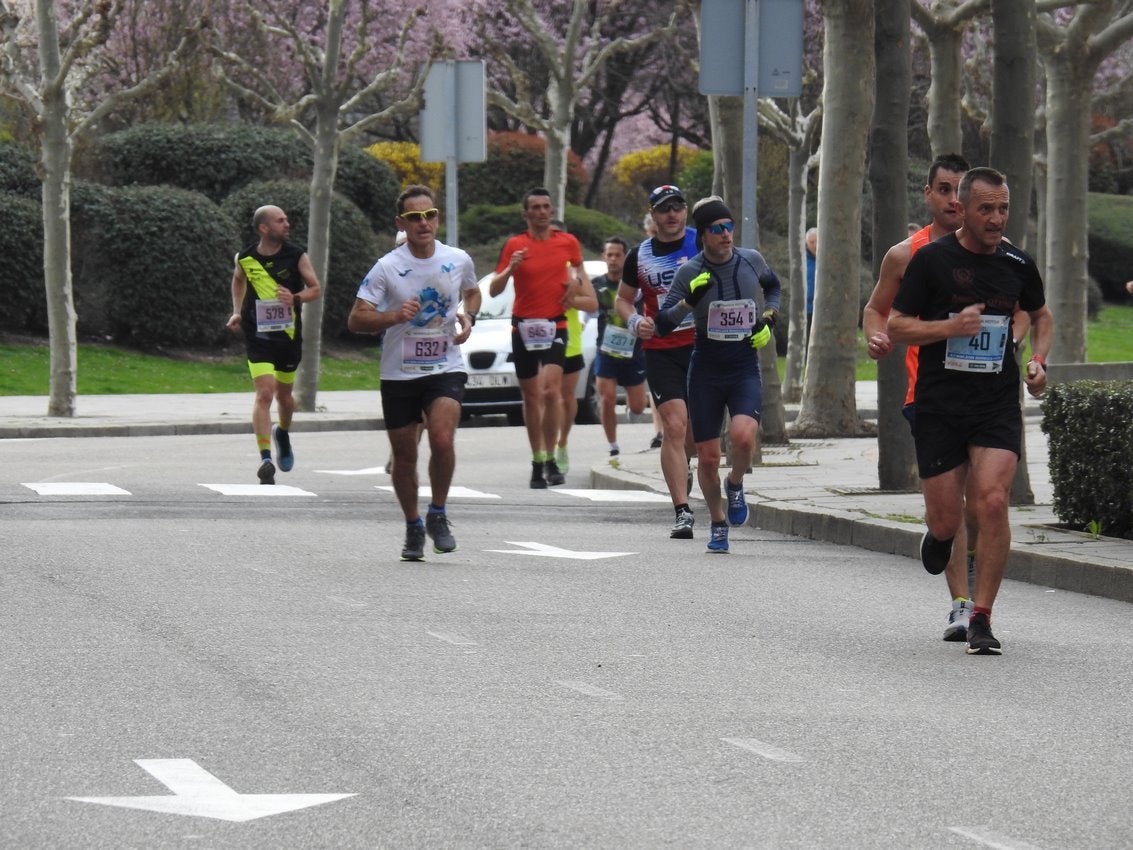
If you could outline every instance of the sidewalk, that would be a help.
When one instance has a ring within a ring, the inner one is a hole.
[[[882,492],[877,489],[877,444],[875,438],[794,439],[789,446],[764,446],[763,463],[748,476],[746,490],[751,511],[749,522],[758,528],[910,557],[919,570],[919,542],[924,530],[921,494]],[[1029,399],[1025,409],[1028,470],[1037,505],[1011,509],[1012,549],[1007,578],[1133,603],[1133,542],[1054,529],[1058,520],[1051,506],[1052,497],[1045,435],[1041,432],[1039,402]],[[249,394],[79,396],[74,417],[66,420],[46,417],[46,397],[0,396],[0,439],[60,437],[191,435],[214,433],[247,433],[252,398]],[[319,392],[317,412],[304,414],[295,421],[295,431],[368,430],[384,428],[378,391]],[[621,454],[616,467],[602,461],[591,469],[591,486],[608,489],[648,489],[666,493],[657,451]],[[876,417],[876,384],[861,381],[857,386],[858,413],[867,418]],[[788,405],[787,418],[792,419],[798,410]]]

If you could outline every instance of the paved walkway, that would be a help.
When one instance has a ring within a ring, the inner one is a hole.
[[[916,558],[922,530],[923,501],[919,493],[890,493],[877,490],[877,440],[851,439],[793,440],[789,446],[765,446],[762,465],[747,477],[747,493],[755,527]],[[1039,403],[1029,399],[1026,406],[1028,470],[1037,505],[1011,509],[1013,547],[1007,577],[1051,587],[1133,602],[1133,542],[1054,529],[1058,520],[1053,512],[1046,439],[1039,427]],[[74,417],[66,420],[46,417],[46,397],[0,396],[0,439],[55,437],[148,436],[248,432],[251,394],[79,396]],[[382,427],[380,396],[376,391],[319,392],[317,412],[304,414],[295,422],[295,431],[378,429]],[[665,491],[656,451],[620,455],[616,467],[604,462],[594,465],[590,477],[594,487]],[[876,384],[861,381],[857,387],[858,410],[864,417],[876,416]],[[797,411],[788,407],[788,420]]]

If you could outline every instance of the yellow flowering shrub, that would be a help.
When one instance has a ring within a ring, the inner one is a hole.
[[[436,189],[444,188],[444,163],[425,163],[420,160],[420,145],[411,142],[383,141],[371,145],[364,150],[372,156],[387,163],[394,171],[400,180],[402,189],[411,184],[423,184]]]

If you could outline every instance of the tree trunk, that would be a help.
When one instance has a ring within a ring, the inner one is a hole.
[[[788,156],[788,182],[789,186],[788,203],[788,245],[792,246],[787,288],[786,310],[784,314],[788,321],[788,341],[783,388],[783,400],[788,403],[798,403],[802,393],[802,380],[806,349],[806,278],[804,237],[806,230],[807,165],[810,153],[804,146],[790,148]]]
[[[816,288],[811,337],[800,413],[791,431],[794,436],[854,436],[868,431],[857,413],[855,393],[855,364],[860,303],[861,203],[867,140],[873,106],[874,57],[872,49],[862,49],[863,45],[873,45],[874,18],[872,0],[828,0],[823,5],[825,16],[824,67],[839,71],[825,76],[823,97],[824,109],[818,200],[818,268],[822,273],[822,286]]]
[[[545,134],[545,166],[544,175],[545,187],[550,191],[556,214],[561,218],[565,217],[567,173],[567,153],[570,142],[570,131],[572,112],[571,93],[552,81],[549,92],[551,103],[550,129]]]
[[[933,156],[961,152],[962,144],[961,119],[961,99],[963,72],[962,47],[962,30],[953,27],[941,26],[931,29],[930,40],[931,79],[928,93],[928,111],[927,128]]]
[[[1062,51],[1045,59],[1047,80],[1046,129],[1048,164],[1046,222],[1046,264],[1044,279],[1047,289],[1047,301],[1055,319],[1051,361],[1061,363],[1086,362],[1087,283],[1087,214],[1088,160],[1084,153],[1089,149],[1090,109],[1082,106],[1093,79],[1093,67],[1085,68]]]
[[[60,65],[59,41],[54,2],[50,0],[39,0],[36,5],[42,95],[42,211],[44,231],[44,267],[50,346],[50,391],[47,416],[74,417],[77,388],[77,353],[76,334],[77,316],[75,312],[71,269],[70,208],[71,160],[72,145],[68,125],[68,107],[64,80],[59,79]]]
[[[870,140],[869,175],[873,199],[873,275],[875,280],[879,277],[881,262],[888,247],[907,237],[908,108],[911,87],[910,14],[907,0],[876,0],[874,52],[877,68],[875,89],[876,101]],[[914,491],[919,488],[914,446],[908,423],[901,412],[907,381],[904,365],[904,345],[878,363],[878,472],[880,489],[892,491]]]
[[[1005,234],[1008,239],[1019,246],[1025,246],[1029,215],[1033,173],[1036,57],[1035,7],[1032,0],[993,0],[992,9],[995,37],[995,47],[991,125],[990,164],[1006,174],[1013,202]],[[1010,493],[1011,505],[1032,505],[1035,501],[1028,470],[1025,438]],[[1025,391],[1020,384],[1021,403]]]

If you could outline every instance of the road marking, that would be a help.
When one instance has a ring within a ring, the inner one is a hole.
[[[581,498],[594,502],[635,503],[651,503],[670,502],[671,498],[667,495],[648,490],[622,490],[551,488],[550,492]]]
[[[70,797],[66,799],[80,802],[237,822],[243,822],[331,802],[350,797],[356,794],[240,794],[190,759],[134,759],[135,763],[172,791],[172,796],[104,797]]]
[[[798,755],[753,738],[722,738],[721,740],[739,748],[747,750],[770,760],[785,762],[803,762],[802,757]]]
[[[313,497],[317,494],[299,488],[286,485],[221,484],[220,484],[199,484],[201,486],[227,496],[281,497],[286,496],[304,496]]]
[[[128,491],[107,483],[99,482],[35,482],[33,483],[23,483],[22,486],[32,489],[40,495],[57,496],[123,495],[133,495]]]
[[[518,550],[485,550],[496,553],[529,555],[579,560],[594,560],[639,554],[635,552],[595,552],[575,551],[533,542],[505,541],[506,543],[527,548]]]
[[[985,829],[975,829],[963,827],[949,827],[950,831],[979,843],[994,850],[1042,850],[1038,846]]]
[[[356,470],[312,470],[317,473],[324,474],[347,476],[351,476],[387,474],[384,467],[372,467]]]
[[[614,701],[620,701],[624,699],[621,695],[589,684],[578,680],[561,680],[556,683],[590,697]]]
[[[448,498],[501,499],[500,495],[488,493],[469,488],[457,486],[450,486],[448,494]],[[375,485],[375,489],[393,493],[394,487],[387,485]],[[428,491],[431,499],[431,487]]]
[[[476,642],[457,634],[431,631],[426,631],[427,634],[443,642],[456,646],[478,646]]]

